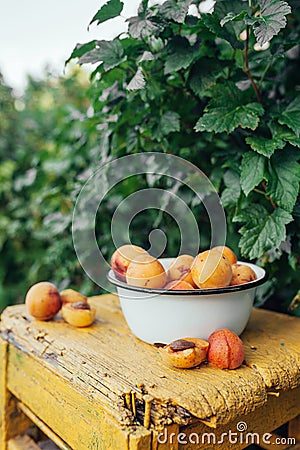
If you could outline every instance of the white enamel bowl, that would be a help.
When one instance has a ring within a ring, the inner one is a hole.
[[[257,280],[237,286],[230,286],[225,288],[188,290],[188,291],[139,288],[130,286],[116,278],[111,269],[108,274],[108,280],[116,286],[124,316],[131,331],[140,339],[151,344],[156,343],[168,343],[179,338],[190,337],[198,337],[206,340],[212,332],[218,329],[227,328],[240,335],[246,326],[249,318],[257,287],[265,282],[267,277],[264,269],[251,263],[237,262],[251,267],[256,274]],[[159,259],[166,270],[174,259],[172,258]]]

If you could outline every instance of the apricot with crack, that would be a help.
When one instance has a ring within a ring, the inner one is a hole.
[[[194,290],[194,288],[191,284],[184,280],[173,280],[165,285],[164,289],[171,290]]]
[[[235,264],[237,262],[237,258],[235,254],[229,247],[225,246],[217,246],[212,248],[214,249],[212,250],[217,250],[221,252],[229,260],[231,264]]]
[[[207,357],[209,362],[219,368],[224,369],[234,369],[240,366],[244,359],[244,352],[243,345],[241,340],[235,333],[228,329],[221,329],[214,332],[210,335],[208,340],[209,344],[209,348]]]
[[[167,279],[167,275],[161,263],[157,259],[146,253],[136,257],[134,261],[129,264],[126,275],[126,280],[128,284],[134,286],[138,287],[151,288],[162,288],[166,283]]]
[[[65,303],[62,307],[62,315],[65,321],[69,324],[75,327],[85,327],[90,326],[93,322],[96,314],[96,310],[90,306],[88,302],[78,302],[74,303]]]
[[[169,281],[178,280],[183,280],[189,283],[193,286],[195,287],[191,273],[191,267],[194,261],[194,257],[190,255],[180,255],[173,261],[169,268],[167,273]]]
[[[31,287],[26,294],[25,303],[29,314],[35,318],[39,320],[48,320],[54,317],[58,312],[61,308],[62,302],[59,292],[55,285],[49,282],[39,282]]]
[[[111,267],[117,279],[121,281],[126,281],[126,274],[129,264],[136,259],[136,257],[142,254],[148,254],[145,249],[135,245],[127,244],[118,248],[113,254],[111,258]]]
[[[244,284],[248,282],[256,280],[256,275],[252,268],[248,266],[241,264],[236,264],[232,266],[232,273],[233,271],[232,279],[230,285],[237,285]]]
[[[179,339],[172,342],[168,345],[160,349],[160,352],[163,358],[171,365],[178,368],[184,368],[186,369],[194,367],[205,361],[209,345],[207,341],[197,338],[182,338],[184,339]]]
[[[225,287],[229,285],[231,281],[232,275],[232,267],[229,260],[220,252],[218,250],[212,249],[203,252],[197,255],[191,268],[191,272],[193,279],[194,283],[200,288],[216,288]]]
[[[62,291],[61,290],[60,294],[62,301],[63,304],[67,303],[86,302],[87,302],[87,297],[83,295],[77,291],[72,289],[66,289]]]

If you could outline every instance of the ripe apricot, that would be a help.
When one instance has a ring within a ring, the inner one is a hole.
[[[161,348],[160,352],[163,358],[171,365],[178,368],[191,368],[196,366],[203,362],[206,358],[209,345],[207,341],[197,338],[184,338],[172,342],[168,345],[162,348]]]
[[[242,342],[240,338],[234,333],[228,329],[222,329],[214,332],[210,335],[208,340],[209,342],[208,356],[208,361],[219,368],[224,369],[234,369],[240,366],[244,359],[244,351]]]
[[[95,316],[96,312],[95,308],[91,308],[88,302],[77,302],[75,303],[65,303],[62,307],[62,315],[65,321],[71,325],[77,327],[85,327],[89,326],[93,323]]]
[[[148,254],[145,250],[138,246],[127,244],[118,248],[113,254],[111,258],[111,267],[115,274],[116,278],[122,281],[126,281],[126,274],[129,264],[134,261],[136,257],[142,254]]]
[[[232,266],[232,274],[233,272],[232,279],[230,285],[237,285],[244,284],[248,282],[256,280],[256,275],[252,268],[248,266],[241,264],[236,264]]]
[[[61,307],[62,303],[60,295],[55,285],[49,282],[39,282],[31,287],[26,294],[25,303],[29,314],[35,318],[39,320],[49,320],[57,314]]]
[[[167,286],[163,287],[168,290],[194,290],[194,288],[191,284],[184,280],[174,280],[170,282],[165,285]]]
[[[167,280],[167,276],[165,271],[161,263],[157,259],[146,253],[136,257],[135,260],[130,263],[127,270],[126,277],[127,283],[132,286],[150,288],[161,288],[165,285]]]
[[[195,284],[200,288],[215,288],[224,287],[229,285],[232,277],[232,270],[231,265],[228,259],[220,252],[218,250],[212,249],[203,252],[197,255],[191,268],[191,273]]]
[[[63,304],[67,303],[86,302],[87,302],[87,297],[76,291],[72,289],[66,289],[62,291],[61,290],[60,294],[62,301]]]
[[[193,286],[195,287],[192,277],[191,272],[191,267],[194,261],[194,257],[190,255],[180,255],[173,261],[169,268],[167,273],[169,281],[178,280],[183,280],[189,283]]]
[[[235,264],[237,262],[237,258],[235,254],[229,247],[225,246],[217,246],[212,248],[214,249],[212,250],[217,250],[221,252],[229,260],[231,264]]]

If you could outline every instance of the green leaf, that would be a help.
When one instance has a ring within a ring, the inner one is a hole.
[[[65,64],[66,64],[71,60],[75,58],[79,58],[96,47],[97,40],[94,40],[84,44],[77,44],[73,50],[71,56],[66,60]]]
[[[280,124],[285,125],[286,125],[293,130],[297,137],[299,137],[300,135],[300,95],[298,95],[282,112],[282,113],[278,120]]]
[[[238,199],[240,195],[241,190],[240,183],[240,178],[238,173],[232,170],[229,170],[225,172],[224,177],[224,183],[226,187],[223,191],[221,197],[222,204],[224,207],[231,206],[235,205],[235,204]]]
[[[96,21],[97,21],[97,25],[115,17],[119,16],[123,9],[124,5],[122,1],[118,0],[110,0],[100,8],[91,21],[89,25],[90,25]]]
[[[246,196],[264,179],[265,171],[265,158],[262,156],[252,151],[249,151],[243,155],[241,166],[241,186]]]
[[[250,145],[252,149],[258,153],[270,158],[277,149],[283,149],[286,144],[283,140],[279,139],[271,139],[260,136],[251,136],[246,138],[246,142]]]
[[[220,22],[221,26],[223,27],[226,23],[234,21],[239,21],[243,20],[243,18],[247,15],[247,11],[244,10],[237,14],[236,14],[233,12],[229,12]]]
[[[296,147],[300,147],[300,138],[296,136],[294,132],[290,129],[288,127],[279,125],[277,122],[272,122],[268,124],[268,125],[272,133],[273,138],[279,140],[277,139],[281,139],[287,142]]]
[[[135,16],[126,20],[129,24],[128,31],[130,35],[134,38],[139,39],[143,39],[148,36],[150,36],[161,30],[161,26],[153,22],[146,17],[136,16]]]
[[[233,48],[242,48],[242,43],[237,38],[237,37],[234,32],[232,32],[228,31],[228,25],[232,25],[230,24],[226,24],[223,28],[220,24],[220,19],[218,15],[215,12],[211,14],[201,14],[201,19],[205,26],[219,38],[223,39],[230,43]]]
[[[139,16],[145,14],[146,14],[148,6],[148,0],[142,0],[140,4],[139,5],[138,10],[138,14]]]
[[[291,213],[296,202],[299,191],[300,173],[300,166],[295,157],[294,151],[288,152],[288,151],[276,153],[269,162],[268,166],[267,185],[267,193],[277,205]]]
[[[117,66],[127,58],[124,57],[124,53],[121,42],[118,40],[107,41],[103,40],[101,41],[97,41],[97,47],[94,49],[84,54],[79,60],[79,64],[92,63],[103,63],[104,70],[109,70]]]
[[[279,0],[260,0],[259,3],[261,9],[260,14],[253,25],[254,31],[257,41],[261,46],[272,39],[276,35],[279,33],[280,29],[286,26],[287,21],[285,16],[290,13],[291,13],[291,9],[287,2]]]
[[[167,0],[160,6],[159,10],[160,14],[165,18],[170,19],[178,23],[184,23],[189,7],[192,2],[192,0],[179,1],[173,0]]]
[[[261,104],[254,102],[248,102],[246,95],[236,87],[234,83],[228,82],[225,84],[221,84],[217,85],[212,88],[213,97],[209,102],[204,111],[204,115],[197,121],[195,128],[196,131],[207,131],[219,133],[225,131],[230,133],[239,126],[242,128],[249,128],[253,130],[258,126],[259,120],[259,116],[263,114],[264,110]]]
[[[127,90],[136,90],[143,89],[145,86],[145,80],[141,66],[140,68],[139,66],[136,73],[129,83],[127,87]]]
[[[170,53],[166,61],[164,69],[164,73],[167,74],[186,68],[191,64],[195,57],[198,52],[198,48],[192,47],[189,43],[187,39],[183,38],[177,37],[169,45]]]
[[[239,245],[244,256],[252,260],[253,259],[261,257],[265,252],[273,248],[278,249],[280,245],[286,238],[286,225],[292,221],[293,219],[292,215],[286,211],[280,208],[275,209],[272,214],[269,214],[265,208],[261,207],[260,210],[260,216],[256,217],[256,216],[239,230],[239,231],[242,236]]]
[[[208,95],[210,88],[215,85],[218,79],[223,76],[224,78],[224,73],[223,69],[227,66],[223,61],[219,61],[211,58],[202,58],[193,65],[189,75],[189,83],[191,88],[195,94],[201,97]]]
[[[259,222],[259,221],[266,211],[265,207],[257,203],[253,204],[251,204],[251,208],[250,210],[249,205],[247,202],[247,207],[246,207],[239,209],[239,207],[237,204],[237,210],[232,220],[234,222],[250,222],[254,225]]]
[[[180,131],[180,118],[179,114],[173,111],[168,111],[162,115],[160,122],[160,128],[162,135],[166,135],[172,132],[176,132]]]
[[[233,48],[243,48],[243,44],[238,37],[241,30],[240,24],[235,23],[235,20],[227,20],[223,24],[222,19],[223,21],[226,16],[230,15],[238,17],[241,16],[245,16],[247,7],[247,4],[244,2],[234,2],[230,0],[224,0],[220,1],[217,1],[214,6],[214,14],[201,15],[201,18],[204,22],[208,28],[216,34],[218,38],[224,39],[230,43]]]

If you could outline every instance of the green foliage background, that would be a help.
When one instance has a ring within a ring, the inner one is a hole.
[[[11,90],[1,82],[0,154],[3,159],[0,169],[1,211],[0,215],[1,273],[2,305],[22,298],[28,286],[41,279],[51,279],[62,287],[69,285],[79,288],[88,294],[98,292],[79,267],[73,248],[70,231],[73,206],[80,188],[97,166],[111,159],[132,153],[153,151],[171,153],[187,159],[202,169],[210,178],[221,197],[228,219],[228,244],[243,258],[256,261],[267,269],[271,278],[259,295],[260,304],[272,295],[272,307],[286,309],[299,288],[299,245],[300,227],[299,182],[300,110],[299,77],[299,44],[300,13],[296,3],[277,0],[239,1],[217,1],[213,14],[199,14],[199,1],[185,0],[169,0],[149,8],[147,0],[143,0],[136,16],[128,20],[129,32],[110,41],[103,40],[77,45],[70,59],[78,58],[80,64],[95,63],[91,86],[82,83],[80,74],[54,80],[50,78],[38,83],[31,79],[23,100],[25,110],[17,112]],[[153,181],[142,177],[128,180],[116,188],[106,200],[97,229],[99,244],[108,260],[114,249],[110,234],[110,219],[120,200],[136,190],[149,186],[164,186],[165,180],[157,178]],[[174,222],[168,217],[150,211],[137,217],[131,227],[134,243],[148,247],[147,235],[154,225],[167,231],[168,241],[166,253],[171,256],[176,255],[180,238]],[[119,0],[109,0],[91,20],[100,24],[120,15],[124,4]],[[186,194],[186,201],[192,208],[202,233],[208,237],[201,242],[205,249],[208,245],[210,236],[206,217],[192,195]],[[261,45],[271,42],[269,48],[256,52],[257,41]],[[299,314],[299,307],[293,302],[293,313]]]

